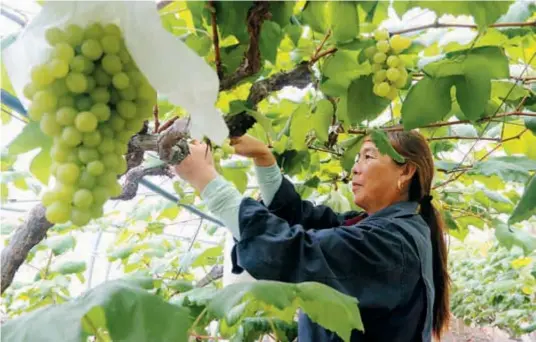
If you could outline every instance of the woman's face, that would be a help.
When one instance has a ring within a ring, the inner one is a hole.
[[[403,199],[402,193],[398,188],[399,179],[403,181],[405,177],[403,176],[404,168],[398,165],[387,155],[380,153],[373,142],[369,140],[365,140],[357,157],[356,162],[353,168],[352,188],[355,204],[364,209],[367,213],[371,214],[392,204]]]

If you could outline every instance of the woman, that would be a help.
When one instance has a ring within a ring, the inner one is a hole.
[[[310,202],[301,200],[290,181],[283,177],[271,152],[262,142],[248,136],[232,140],[236,153],[254,160],[263,202],[243,197],[231,184],[218,175],[212,164],[212,155],[205,154],[206,144],[191,144],[191,155],[175,168],[178,175],[197,189],[213,214],[219,216],[232,233],[236,241],[233,251],[233,272],[238,273],[245,269],[255,278],[291,282],[318,281],[358,299],[365,332],[353,331],[351,341],[431,341],[433,335],[438,338],[448,321],[449,307],[447,255],[440,215],[432,206],[430,192],[434,169],[431,152],[423,135],[413,132],[388,132],[392,146],[407,160],[401,165],[387,155],[381,154],[370,139],[365,139],[353,168],[352,188],[356,205],[364,209],[362,213],[336,213],[326,206],[315,206]],[[299,341],[341,341],[338,336],[314,323],[302,313],[299,318]]]

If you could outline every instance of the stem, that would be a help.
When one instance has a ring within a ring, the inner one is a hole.
[[[162,132],[166,129],[170,127],[178,118],[178,116],[176,116],[165,122],[165,123],[161,125],[157,131],[157,133],[161,133]]]
[[[190,331],[193,331],[194,329],[198,324],[203,317],[206,313],[207,312],[207,308],[205,307],[201,313],[198,316],[191,327],[190,326]]]
[[[316,63],[321,58],[334,53],[338,50],[338,49],[334,47],[320,53],[312,58],[309,63],[311,65]]]
[[[454,24],[442,23],[434,22],[434,23],[423,25],[397,31],[390,32],[390,35],[394,35],[407,33],[415,31],[418,31],[430,28],[468,28],[477,29],[478,27],[477,25],[469,24]],[[532,26],[536,26],[536,22],[513,22],[509,23],[497,23],[488,26],[490,27],[515,27]]]
[[[209,7],[211,14],[211,23],[212,29],[213,43],[215,51],[215,61],[218,78],[221,80],[223,79],[223,72],[221,59],[219,43],[219,39],[216,16],[216,11],[213,0],[209,0]]]
[[[103,341],[107,341],[100,335],[98,330],[90,319],[85,314],[83,318],[93,330],[95,334],[95,342],[100,341],[105,342]]]
[[[44,273],[42,278],[45,279],[46,279],[52,259],[53,255],[53,251],[51,250],[48,258],[47,261],[44,271]]]
[[[477,137],[457,136],[446,136],[444,137],[435,137],[426,139],[429,141],[446,140],[479,140],[492,141],[499,142],[502,140],[498,138],[481,138]]]

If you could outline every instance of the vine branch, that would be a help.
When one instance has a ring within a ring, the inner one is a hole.
[[[390,35],[394,35],[407,33],[432,28],[468,28],[477,29],[479,26],[471,24],[466,24],[444,23],[434,22],[434,23],[418,26],[411,28],[395,31],[390,32]],[[531,22],[520,22],[500,23],[496,23],[488,26],[493,28],[502,27],[517,27],[532,26],[536,26],[536,21]]]
[[[216,69],[219,80],[222,80],[223,76],[223,72],[220,51],[219,42],[219,38],[217,24],[217,20],[216,9],[214,5],[214,0],[209,0],[209,9],[211,13],[211,23],[212,29],[213,43],[215,51],[215,61]]]

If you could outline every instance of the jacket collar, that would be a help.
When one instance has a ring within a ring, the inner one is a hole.
[[[412,216],[418,213],[418,209],[419,203],[414,201],[401,201],[384,208],[369,216],[370,217],[377,217],[394,218],[401,217]]]

